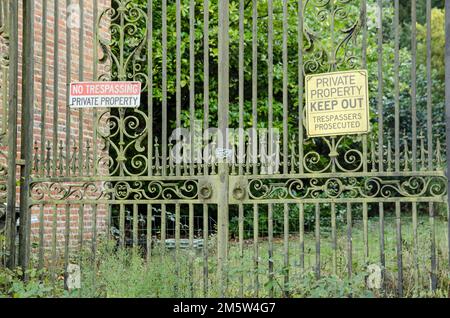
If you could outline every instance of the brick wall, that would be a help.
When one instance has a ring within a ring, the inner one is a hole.
[[[106,153],[102,150],[103,142],[99,139],[94,141],[94,112],[91,108],[81,111],[67,108],[67,89],[69,82],[95,80],[103,73],[107,72],[107,66],[98,64],[94,57],[94,50],[98,48],[94,41],[95,28],[94,23],[94,0],[70,0],[70,11],[66,6],[68,1],[58,0],[58,15],[55,14],[55,0],[36,0],[34,4],[34,112],[33,124],[34,152],[33,176],[38,177],[81,176],[93,176],[93,151],[95,143],[98,149],[97,156],[102,158]],[[51,248],[55,236],[57,247],[63,246],[65,236],[69,235],[71,247],[77,245],[80,239],[89,240],[92,236],[92,225],[96,221],[99,235],[106,231],[106,206],[97,206],[97,219],[93,219],[92,205],[77,206],[55,205],[53,204],[32,206],[32,241]],[[19,0],[19,60],[22,61],[22,0]],[[19,87],[18,138],[17,142],[20,158],[21,102],[22,87]],[[99,14],[111,5],[109,0],[97,0]],[[108,37],[108,23],[104,21],[100,27],[102,36]],[[97,175],[107,175],[107,169],[105,165],[98,170]],[[82,4],[83,29],[76,22],[81,18],[79,9]],[[77,168],[69,172],[65,169],[67,157],[71,167]],[[67,210],[69,214],[69,233],[66,232]],[[19,84],[22,79],[22,65],[19,65]],[[66,136],[70,136],[69,147],[66,146]],[[4,113],[0,112],[0,123],[5,117]],[[55,195],[58,191],[57,187],[50,190]],[[93,72],[96,65],[98,70],[96,76]],[[107,110],[97,110],[99,115]],[[102,188],[101,181],[95,185]],[[2,101],[2,110],[7,108]],[[7,151],[6,146],[3,142],[3,150]],[[6,84],[2,79],[1,88]],[[83,30],[83,39],[79,33]],[[83,160],[80,160],[80,148]],[[98,49],[98,56],[102,55]],[[68,42],[68,33],[71,37]],[[55,135],[57,141],[54,145]]]

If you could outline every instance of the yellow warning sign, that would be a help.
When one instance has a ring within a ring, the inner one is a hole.
[[[355,70],[351,71],[337,72],[309,75],[306,78],[306,118],[307,132],[309,137],[331,136],[342,135],[365,133],[369,131],[368,75],[366,70]]]

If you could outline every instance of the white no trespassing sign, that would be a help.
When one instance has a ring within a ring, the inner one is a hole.
[[[100,107],[111,108],[121,107],[128,108],[134,108],[139,107],[140,103],[141,87],[141,82],[78,82],[70,84],[70,89],[69,106],[72,108],[96,108]]]

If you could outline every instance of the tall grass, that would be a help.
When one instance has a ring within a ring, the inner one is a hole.
[[[255,270],[254,246],[250,239],[245,242],[244,251],[242,257],[237,242],[230,242],[227,268],[226,297],[268,297],[272,288],[274,297],[397,297],[398,283],[395,219],[387,219],[385,223],[385,250],[386,264],[383,288],[370,290],[366,283],[368,264],[380,264],[380,248],[379,219],[369,219],[369,256],[365,259],[362,224],[356,223],[353,228],[352,276],[348,276],[347,236],[345,227],[338,229],[338,238],[336,250],[332,248],[330,232],[323,228],[321,235],[321,276],[318,280],[314,271],[316,254],[314,237],[311,233],[305,235],[305,267],[303,271],[299,264],[300,256],[299,239],[297,235],[291,235],[289,241],[289,267],[284,267],[283,242],[282,238],[274,238],[273,262],[274,266],[273,280],[269,279],[268,262],[268,244],[266,239],[261,238],[259,245],[258,270]],[[217,263],[215,238],[211,237],[208,248],[208,258],[207,263],[201,251],[180,250],[177,256],[175,251],[163,251],[155,247],[149,262],[139,249],[117,249],[115,242],[104,242],[100,244],[93,263],[92,254],[83,255],[82,288],[75,296],[88,297],[162,297],[166,298],[189,297],[218,297],[222,288],[216,274]],[[416,250],[413,241],[412,223],[410,219],[402,219],[402,233],[403,285],[404,297],[445,297],[449,295],[448,247],[447,224],[444,220],[436,220],[437,291],[431,292],[430,271],[430,226],[427,218],[419,218],[418,243]],[[335,268],[333,264],[333,256],[336,255]],[[209,275],[205,280],[205,267]],[[290,278],[285,283],[285,274]]]

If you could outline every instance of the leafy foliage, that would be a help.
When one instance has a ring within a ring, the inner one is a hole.
[[[366,279],[367,273],[361,272],[351,278],[345,278],[343,279],[333,275],[317,279],[312,272],[305,275],[299,286],[295,286],[295,292],[293,293],[293,297],[308,298],[347,298],[351,297],[356,298],[374,298],[374,293],[366,287]]]
[[[445,70],[445,65],[444,61],[445,55],[445,14],[443,9],[433,8],[431,12],[431,65],[432,69],[438,72],[440,80],[444,80]],[[418,55],[419,64],[426,65],[427,51],[427,29],[426,24],[419,24],[418,22],[417,27]]]
[[[23,270],[19,268],[12,270],[2,267],[0,270],[0,298],[4,297],[21,298],[39,298],[60,297],[69,294],[63,289],[64,285],[63,279],[59,277],[56,282],[52,282],[50,273],[45,270],[41,270],[31,269],[24,272]],[[25,275],[27,276],[27,281],[23,280]]]

